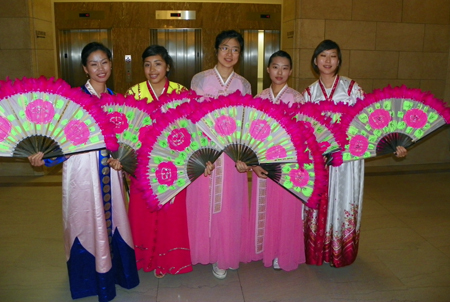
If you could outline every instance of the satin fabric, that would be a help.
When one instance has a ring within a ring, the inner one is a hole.
[[[364,160],[343,163],[340,167],[329,167],[329,177],[328,200],[322,200],[318,210],[313,210],[305,207],[305,234],[307,257],[307,263],[311,264],[320,265],[325,261],[336,267],[340,267],[352,264],[356,259],[358,250],[363,197],[364,171]],[[306,101],[319,103],[329,97],[336,103],[343,103],[354,106],[358,98],[362,100],[364,93],[358,84],[346,77],[340,76],[334,94],[330,97],[331,89],[326,90],[327,95],[324,95],[318,80],[309,86],[303,94]]]
[[[128,213],[135,249],[137,264],[138,269],[142,269],[146,272],[154,271],[156,275],[161,276],[168,274],[180,274],[192,271],[191,259],[186,214],[186,190],[181,191],[174,199],[173,201],[165,205],[161,210],[152,212],[149,208],[146,201],[143,196],[143,192],[139,190],[136,184],[136,179],[131,178],[130,200]],[[135,98],[139,100],[147,97],[147,102],[152,102],[153,100],[146,81],[130,88],[127,93],[134,93]],[[179,92],[186,88],[181,85],[170,81],[168,89],[165,93]],[[140,97],[137,88],[140,84]]]
[[[264,179],[258,178],[254,172],[252,175],[252,184],[250,222],[247,240],[254,244],[248,245],[249,249],[246,254],[243,262],[253,261],[262,259],[265,266],[268,267],[272,266],[273,260],[277,257],[280,268],[286,271],[296,270],[299,264],[305,263],[305,256],[302,213],[303,209],[303,205],[301,201],[292,194],[270,179]],[[257,97],[270,100],[272,103],[277,104],[283,103],[291,105],[295,103],[304,103],[304,98],[299,92],[291,88],[286,85],[275,97],[271,88],[264,89]]]
[[[216,168],[210,177],[200,177],[187,188],[187,208],[188,226],[192,260],[193,264],[202,264],[217,263],[220,269],[238,268],[242,253],[246,250],[246,240],[243,236],[243,231],[248,228],[250,208],[248,194],[248,184],[247,173],[240,173],[236,170],[234,162],[223,153],[215,163]],[[198,95],[208,97],[214,102],[214,98],[220,95],[227,95],[239,90],[243,95],[252,93],[249,82],[241,76],[233,72],[226,81],[222,80],[214,68],[195,75],[192,80],[191,87]]]
[[[102,150],[73,155],[64,161],[62,179],[62,200],[64,235],[66,256],[71,294],[73,299],[96,295],[100,301],[110,301],[116,296],[115,283],[129,290],[139,284],[132,239],[126,211],[122,173],[108,168],[104,170],[100,169],[99,157],[101,151],[107,156],[106,150]],[[89,93],[86,87],[82,87],[83,92]],[[114,94],[109,89],[107,93]]]

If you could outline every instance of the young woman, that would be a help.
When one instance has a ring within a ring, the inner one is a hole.
[[[175,198],[173,202],[168,203],[160,210],[151,213],[141,193],[135,184],[135,180],[131,177],[131,189],[129,209],[129,218],[134,242],[138,269],[142,269],[147,272],[154,271],[155,277],[162,278],[166,274],[179,274],[191,272],[192,270],[186,215],[186,190],[181,191]],[[157,101],[160,96],[174,91],[179,92],[187,88],[168,80],[169,71],[173,66],[172,59],[164,47],[157,45],[151,45],[142,53],[144,72],[147,80],[130,88],[127,93],[135,96],[138,101],[147,98],[147,102]],[[209,175],[214,167],[209,164],[205,170],[205,175]]]
[[[248,237],[252,244],[246,246],[250,248],[245,261],[262,259],[265,266],[268,267],[273,265],[274,269],[282,269],[288,271],[296,269],[298,265],[305,262],[302,213],[303,206],[301,201],[293,195],[271,180],[267,180],[267,171],[257,166],[251,168],[240,162],[238,166],[239,171],[248,170],[253,170],[255,176],[252,181],[252,191],[251,214],[250,233]],[[304,103],[304,98],[299,92],[289,87],[287,82],[292,72],[292,60],[289,54],[281,50],[276,52],[270,57],[267,68],[271,81],[271,86],[256,96],[270,101],[275,104],[285,103],[291,105]]]
[[[213,263],[213,273],[217,278],[222,279],[226,277],[228,268],[238,269],[239,264],[242,232],[248,222],[248,182],[246,173],[238,173],[235,168],[235,163],[224,154],[215,163],[215,170],[211,178],[199,178],[187,188],[187,196],[188,225],[191,248],[192,263],[208,264]],[[248,81],[234,72],[234,66],[238,63],[240,55],[244,47],[244,42],[241,34],[233,30],[220,32],[215,41],[215,50],[217,58],[217,63],[215,67],[195,75],[192,80],[191,87],[198,95],[210,98],[212,102],[217,96],[230,94],[239,90],[243,95],[251,93],[251,87]]]
[[[185,87],[177,83],[169,81],[168,77],[170,73],[170,69],[173,68],[173,64],[172,59],[165,48],[159,45],[151,45],[145,49],[142,55],[144,73],[147,80],[135,85],[127,90],[127,95],[134,95],[136,100],[141,100],[146,98],[148,103],[158,99],[163,94],[169,94],[174,91],[179,92],[186,89]]]
[[[305,233],[306,241],[310,246],[306,247],[307,263],[321,265],[323,260],[336,267],[341,267],[353,263],[357,256],[362,208],[364,173],[364,160],[343,163],[340,167],[329,167],[329,181],[328,200],[324,200],[318,211],[305,208]],[[351,106],[355,104],[358,98],[362,99],[364,95],[363,91],[355,81],[338,74],[342,61],[340,49],[336,42],[329,40],[324,40],[316,47],[311,60],[311,65],[314,71],[319,75],[319,79],[308,87],[303,94],[307,102],[333,101],[335,103],[343,103]],[[408,153],[404,147],[397,147],[396,157],[404,157]],[[326,218],[326,225],[325,230],[320,230],[318,220]],[[320,238],[320,233],[324,234],[324,238]]]
[[[117,167],[121,164],[109,158],[106,150],[100,150],[71,156],[67,158],[60,158],[55,161],[47,160],[43,161],[41,153],[29,157],[31,164],[37,166],[45,164],[49,166],[64,161],[62,185],[63,191],[63,214],[65,245],[70,287],[73,299],[81,298],[98,294],[99,301],[111,301],[116,295],[115,287],[116,283],[125,288],[129,289],[139,285],[139,280],[136,267],[136,261],[130,229],[125,206],[122,173],[111,169],[105,161],[109,162],[112,166]],[[84,47],[81,54],[83,67],[88,79],[85,85],[81,87],[84,92],[98,98],[104,93],[114,94],[111,90],[106,87],[106,82],[110,76],[112,68],[111,51],[100,43],[92,42]]]

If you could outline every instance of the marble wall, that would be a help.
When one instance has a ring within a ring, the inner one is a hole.
[[[284,0],[282,18],[282,47],[292,54],[294,62],[294,72],[289,84],[301,92],[316,79],[309,65],[314,48],[324,39],[334,40],[341,46],[343,60],[340,74],[344,75],[356,80],[366,92],[389,85],[396,86],[404,84],[409,87],[430,91],[437,97],[450,103],[450,58],[449,54],[450,42],[450,0],[338,0],[334,1],[320,0]],[[450,162],[450,131],[447,129],[440,132],[413,148],[406,159],[400,161],[390,157],[368,161],[367,165],[397,165],[420,164],[440,162]]]

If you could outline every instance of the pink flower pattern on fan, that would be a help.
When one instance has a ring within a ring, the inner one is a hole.
[[[108,114],[109,120],[115,125],[114,129],[114,133],[119,134],[126,130],[129,126],[128,121],[125,115],[125,114],[118,112],[113,112]]]
[[[28,120],[36,124],[46,124],[50,122],[53,118],[55,114],[55,111],[52,103],[47,101],[43,101],[42,99],[38,99],[28,104],[25,110],[26,116]]]
[[[303,187],[307,185],[309,181],[310,178],[308,172],[302,168],[300,169],[294,169],[289,172],[290,179],[293,184],[298,187]]]
[[[4,141],[5,138],[10,134],[12,127],[11,123],[5,118],[1,117],[0,118],[0,141]]]
[[[369,121],[368,121],[370,126],[375,129],[382,129],[387,126],[388,126],[391,119],[390,113],[386,110],[384,109],[376,109],[369,117]]]
[[[232,118],[228,116],[222,116],[217,119],[215,126],[214,124],[215,131],[220,135],[223,136],[231,135],[235,132],[237,127],[236,125],[236,121]]]
[[[272,160],[281,158],[285,158],[287,155],[285,148],[281,146],[277,145],[270,148],[266,151],[266,157],[268,160]]]
[[[187,130],[186,128],[181,128],[172,130],[167,139],[169,146],[172,150],[179,151],[183,151],[188,147],[190,146],[191,142],[191,135]]]
[[[270,134],[271,130],[270,126],[267,121],[260,119],[259,119],[252,122],[249,131],[250,135],[255,139],[261,141],[265,140]]]
[[[355,156],[360,156],[364,155],[364,154],[368,148],[369,143],[367,138],[361,135],[356,135],[350,140],[349,149],[350,153]]]
[[[417,109],[413,109],[409,110],[405,113],[404,120],[407,125],[408,126],[417,129],[423,128],[426,125],[428,118],[427,114],[422,110],[415,108]]]
[[[68,140],[72,142],[74,145],[78,145],[83,144],[87,142],[90,134],[89,129],[86,124],[81,121],[77,120],[71,120],[64,129],[64,132]]]
[[[171,162],[163,162],[159,164],[157,169],[155,173],[158,183],[165,185],[171,186],[177,179],[177,169],[175,165]]]

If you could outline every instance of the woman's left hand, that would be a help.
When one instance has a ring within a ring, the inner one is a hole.
[[[399,158],[406,157],[407,153],[408,153],[407,149],[402,146],[397,146],[396,149],[395,156]]]
[[[204,176],[206,177],[212,174],[212,172],[215,168],[215,165],[213,164],[209,161],[206,164],[206,166],[204,172]]]
[[[119,160],[118,159],[110,158],[107,161],[108,165],[112,168],[117,171],[121,171],[122,170],[122,166]]]

